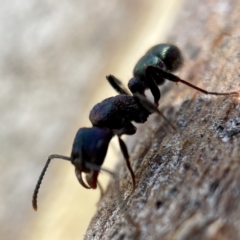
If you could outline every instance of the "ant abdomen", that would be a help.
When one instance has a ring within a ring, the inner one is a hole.
[[[146,89],[150,88],[151,91],[155,99],[155,102],[158,106],[158,102],[160,98],[160,93],[158,89],[157,90],[157,85],[161,85],[165,83],[165,78],[160,72],[150,70],[150,68],[160,69],[166,72],[171,72],[175,71],[181,67],[183,63],[183,58],[181,52],[177,46],[170,44],[158,44],[149,49],[143,57],[138,61],[133,70],[133,78],[129,79],[128,86],[132,93],[139,93],[143,95]]]
[[[151,54],[156,56],[160,58],[163,62],[165,64],[166,70],[172,72],[178,70],[182,65],[184,61],[180,49],[176,46],[171,44],[167,44],[166,43],[162,44],[159,44],[154,46],[147,51],[145,55],[149,55]]]

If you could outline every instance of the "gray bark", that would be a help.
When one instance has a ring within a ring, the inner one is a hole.
[[[136,176],[137,188],[131,196],[131,179],[122,160],[117,169],[120,177],[121,199],[116,191],[113,180],[99,203],[98,210],[87,231],[84,239],[210,239],[240,239],[240,160],[239,156],[240,132],[240,104],[238,96],[207,96],[201,93],[197,94],[195,90],[180,84],[178,86],[172,85],[170,90],[165,93],[160,102],[160,109],[176,128],[176,131],[171,130],[166,123],[157,114],[152,115],[146,124],[139,126],[136,136],[128,139],[132,165]],[[182,49],[185,60],[185,64],[178,75],[182,78],[209,91],[223,92],[240,90],[239,78],[240,56],[240,20],[239,16],[240,4],[238,0],[223,0],[208,1],[187,0],[181,11],[173,32],[169,37],[169,42],[177,44]]]

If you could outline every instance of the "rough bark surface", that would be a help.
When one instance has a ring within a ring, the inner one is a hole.
[[[134,194],[130,195],[131,189],[131,179],[122,160],[118,168],[120,178],[121,198],[117,197],[115,184],[112,182],[99,203],[98,211],[92,221],[84,239],[209,239],[240,239],[240,127],[240,97],[207,96],[203,94],[198,94],[192,89],[179,84],[179,86],[172,85],[170,90],[165,93],[160,102],[160,109],[176,127],[176,131],[170,130],[166,123],[157,115],[152,115],[147,123],[139,127],[136,136],[129,139],[131,162],[136,176],[137,186]],[[240,89],[239,79],[240,55],[240,4],[238,0],[224,0],[208,1],[187,0],[181,12],[173,33],[169,38],[169,42],[176,43],[182,49],[186,62],[178,76],[210,91],[235,91]]]

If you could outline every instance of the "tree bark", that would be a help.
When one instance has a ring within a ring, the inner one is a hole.
[[[98,210],[87,231],[84,239],[206,239],[210,240],[221,239],[240,239],[240,148],[240,105],[238,96],[208,96],[201,93],[197,94],[195,90],[181,84],[177,86],[172,84],[171,89],[165,92],[160,102],[160,109],[176,128],[174,132],[158,115],[153,114],[146,124],[139,126],[137,134],[128,140],[132,165],[135,173],[137,188],[131,196],[131,178],[122,159],[117,169],[120,177],[120,197],[112,180],[105,194],[99,202]],[[205,0],[200,2],[196,0],[186,0],[172,33],[169,37],[169,42],[178,45],[182,51],[186,62],[178,76],[192,83],[209,91],[223,92],[240,90],[239,78],[240,56],[240,20],[239,16],[240,4],[238,0]]]

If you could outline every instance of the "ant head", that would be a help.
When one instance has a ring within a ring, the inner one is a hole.
[[[113,136],[111,129],[107,128],[92,127],[90,128],[80,128],[77,133],[74,140],[72,150],[71,157],[73,165],[80,171],[82,171],[88,173],[90,170],[86,163],[90,162],[98,165],[102,165],[104,159],[107,151],[108,147],[110,141]]]
[[[73,143],[72,151],[71,156],[71,161],[75,168],[76,175],[80,184],[86,188],[87,185],[83,182],[81,174],[82,172],[86,173],[86,179],[89,186],[94,189],[97,187],[97,178],[102,164],[105,158],[107,151],[109,143],[113,135],[112,131],[110,129],[106,128],[90,127],[92,128],[80,128],[77,133]]]
[[[133,94],[135,93],[139,93],[143,95],[144,93],[145,88],[146,90],[146,86],[145,82],[138,79],[134,77],[135,78],[131,78],[128,83],[128,87]]]

